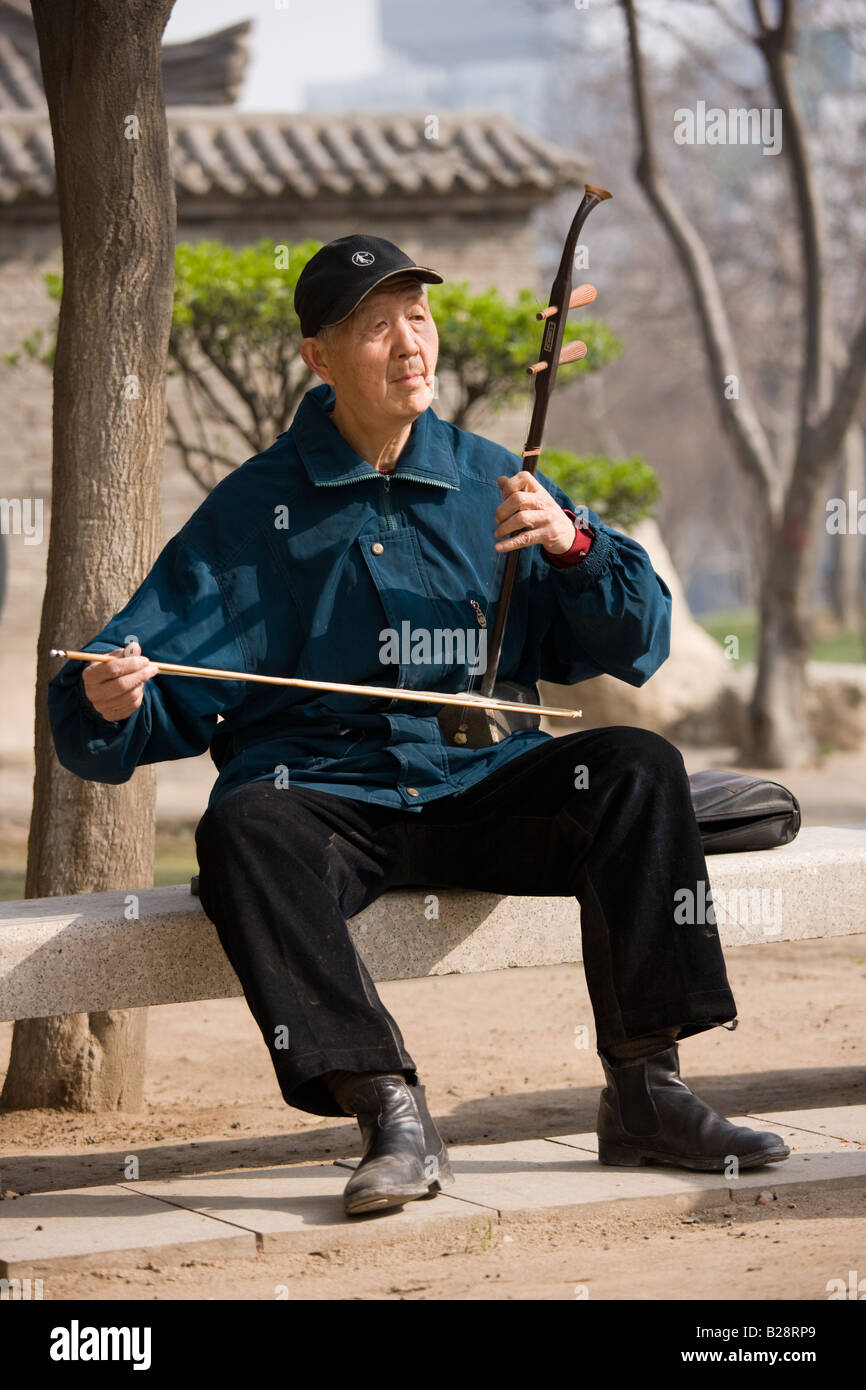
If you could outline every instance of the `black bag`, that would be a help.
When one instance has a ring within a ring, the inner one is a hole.
[[[725,770],[706,770],[689,776],[693,806],[702,838],[705,854],[770,849],[789,843],[797,836],[801,824],[800,806],[794,794],[780,784],[746,774]]]

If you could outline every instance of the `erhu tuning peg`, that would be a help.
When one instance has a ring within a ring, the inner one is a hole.
[[[583,306],[596,300],[597,294],[595,287],[589,284],[585,284],[574,289],[570,298],[568,308],[571,309]],[[557,306],[553,305],[537,313],[536,318],[540,320],[544,320],[555,315],[558,311]]]
[[[561,353],[557,363],[561,365],[581,359],[585,356],[587,351],[586,344],[580,341],[574,341],[566,346]],[[526,369],[529,375],[537,374],[548,369],[549,364],[545,360],[534,364]]]

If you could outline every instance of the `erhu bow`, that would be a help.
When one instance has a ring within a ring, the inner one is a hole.
[[[238,681],[362,695],[373,698],[404,700],[433,705],[472,705],[479,709],[490,709],[505,713],[519,713],[523,707],[522,703],[511,702],[505,698],[461,693],[450,693],[384,686],[374,686],[295,677],[284,677],[156,661],[151,662],[161,673],[178,676]],[[77,660],[87,663],[105,663],[116,659],[117,653],[97,653],[68,649],[51,649],[49,656],[69,660]],[[553,717],[578,718],[582,711],[554,707],[541,707],[541,712]]]
[[[535,378],[535,397],[530,425],[522,453],[524,469],[534,475],[538,464],[547,412],[559,365],[577,360],[585,354],[582,345],[572,344],[562,349],[568,310],[593,301],[595,293],[591,286],[581,286],[572,291],[575,252],[582,227],[593,208],[613,195],[604,189],[586,184],[584,195],[567,235],[559,267],[551,288],[548,307],[536,316],[545,323],[540,360],[526,370]],[[507,719],[499,718],[482,708],[444,709],[438,718],[447,741],[463,746],[478,747],[496,744],[519,728],[536,727],[545,709],[534,701],[535,692],[513,682],[497,681],[505,631],[521,550],[517,548],[508,552],[496,607],[496,614],[487,652],[487,665],[480,686],[480,699],[491,699],[496,694],[510,703],[525,706],[521,714]]]

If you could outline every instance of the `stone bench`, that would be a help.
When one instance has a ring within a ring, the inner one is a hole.
[[[0,1021],[238,996],[243,993],[212,926],[186,884],[131,892],[107,892],[0,903]],[[510,897],[452,890],[435,893],[415,889],[389,892],[351,920],[351,933],[375,981],[580,961],[579,904],[567,897]],[[856,934],[866,931],[866,826],[805,828],[791,844],[771,851],[708,857],[708,869],[723,944],[734,945]],[[699,888],[691,920],[702,921],[703,894]]]

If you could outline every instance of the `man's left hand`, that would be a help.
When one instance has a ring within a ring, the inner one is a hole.
[[[495,549],[501,553],[528,546],[541,544],[551,554],[563,554],[570,550],[575,540],[575,526],[570,518],[532,473],[521,471],[515,475],[499,477],[498,482],[503,500],[495,514],[496,528],[494,534],[497,541]]]

